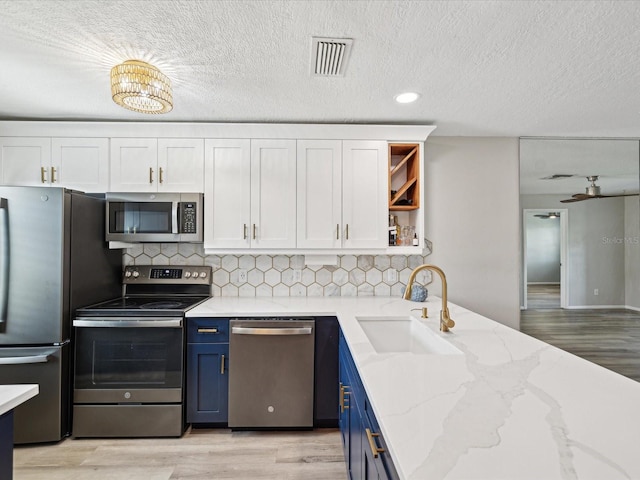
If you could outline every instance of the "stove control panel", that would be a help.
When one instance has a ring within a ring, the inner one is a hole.
[[[128,284],[207,284],[211,284],[212,270],[211,266],[165,266],[146,265],[142,266],[126,266],[123,272],[123,283]]]

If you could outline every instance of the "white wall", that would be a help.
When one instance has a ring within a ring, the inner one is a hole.
[[[533,208],[553,209],[568,208],[567,288],[568,292],[568,307],[613,306],[623,306],[625,301],[625,245],[621,239],[625,236],[624,200],[620,198],[596,199],[572,203],[559,203],[567,195],[522,195],[521,200],[522,209]],[[593,292],[598,288],[598,296]]]
[[[560,218],[543,218],[535,217],[533,212],[527,215],[526,221],[527,283],[531,284],[552,283],[556,284],[560,282]]]
[[[428,262],[440,266],[446,274],[449,285],[449,297],[451,301],[511,327],[519,329],[520,236],[519,189],[519,142],[517,138],[468,137],[430,137],[426,143],[425,155],[426,235],[433,243],[433,254],[427,258]],[[437,295],[441,292],[436,280],[429,288]]]
[[[640,201],[638,197],[627,197],[625,200],[625,283],[626,290],[625,295],[625,300],[626,306],[636,309],[640,309]]]

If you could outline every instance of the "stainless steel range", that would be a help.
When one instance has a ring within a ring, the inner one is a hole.
[[[181,436],[185,429],[184,410],[184,316],[186,311],[210,297],[211,267],[195,266],[127,266],[123,271],[124,297],[78,309],[73,324],[75,328],[75,362],[73,418],[73,435],[77,437],[142,437]]]

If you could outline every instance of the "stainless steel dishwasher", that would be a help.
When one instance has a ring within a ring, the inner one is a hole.
[[[313,318],[247,318],[230,320],[229,369],[229,400],[228,427],[241,429],[264,428],[304,428],[313,426],[314,378],[314,352],[315,322]]]

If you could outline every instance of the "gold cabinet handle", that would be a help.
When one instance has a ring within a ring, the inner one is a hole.
[[[351,394],[346,390],[348,387],[344,385],[340,384],[340,394],[339,401],[340,409],[340,413],[342,413],[347,409],[349,409],[349,405],[346,405],[345,400],[345,396],[347,396]]]
[[[57,169],[56,168],[52,166],[50,170],[51,170],[51,183],[55,183],[56,181],[55,175],[57,171]]]
[[[384,453],[385,449],[378,447],[377,446],[374,437],[379,437],[379,433],[372,433],[370,429],[369,428],[365,428],[365,430],[371,451],[374,457],[374,458],[378,458],[379,454],[380,453]]]
[[[349,238],[349,225],[347,224],[346,223],[345,239],[348,240]]]
[[[216,328],[206,328],[202,327],[197,329],[197,333],[210,334],[217,334],[219,330]]]
[[[248,235],[248,231],[247,224],[243,224],[243,239],[246,240]]]
[[[336,227],[336,240],[339,240],[339,233],[340,227],[339,229],[339,224],[337,224]]]
[[[152,184],[153,182],[153,171],[152,167],[149,167],[149,183]]]
[[[46,177],[45,179],[46,173],[46,169],[45,167],[41,167],[41,183],[46,183]]]
[[[163,168],[161,167],[159,167],[159,183],[162,184],[163,182]]]
[[[225,369],[225,354],[221,355],[221,368],[220,372],[223,376],[224,375]]]
[[[253,237],[254,241],[256,239],[256,235],[257,229],[256,224],[253,224]]]

